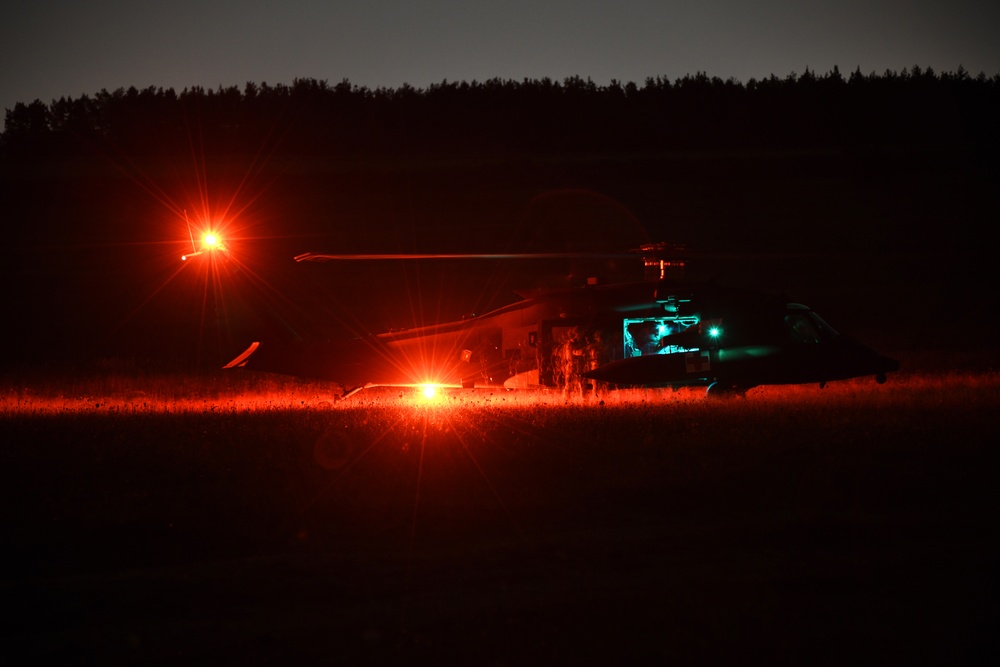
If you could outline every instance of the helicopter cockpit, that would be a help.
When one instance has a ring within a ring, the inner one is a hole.
[[[785,327],[791,342],[806,345],[819,343],[834,338],[840,334],[813,311],[806,306],[800,304],[790,303],[786,307],[786,314],[784,318]]]
[[[683,352],[696,351],[697,347],[691,348],[668,343],[669,337],[682,332],[693,326],[697,326],[699,322],[697,317],[687,316],[683,317],[668,316],[651,318],[627,318],[623,320],[624,357],[626,358],[659,354],[671,354]]]

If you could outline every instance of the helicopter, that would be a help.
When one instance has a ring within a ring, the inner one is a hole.
[[[509,390],[539,388],[584,389],[598,387],[664,387],[705,386],[710,397],[740,395],[755,386],[820,383],[872,375],[880,385],[900,364],[836,330],[811,309],[777,295],[703,282],[688,282],[683,278],[685,263],[692,256],[682,244],[644,244],[627,255],[642,258],[645,280],[609,284],[590,278],[584,286],[518,290],[520,300],[478,316],[403,330],[361,335],[352,339],[319,341],[288,351],[270,350],[256,340],[223,368],[246,368],[333,381],[344,389],[342,398],[372,387],[492,388]],[[475,255],[337,255],[306,253],[294,257],[297,262],[368,261],[390,257],[425,260],[482,257]],[[489,255],[494,259],[520,258],[524,255]],[[531,255],[556,259],[560,254]]]

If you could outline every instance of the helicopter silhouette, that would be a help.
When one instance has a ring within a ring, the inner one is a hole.
[[[778,295],[683,279],[685,264],[693,255],[683,246],[660,243],[643,245],[626,256],[641,257],[646,272],[645,280],[605,284],[593,278],[584,286],[518,290],[520,300],[479,316],[396,331],[361,335],[353,339],[316,341],[291,351],[263,353],[262,341],[255,341],[223,368],[245,368],[334,381],[342,387],[344,397],[371,387],[429,387],[530,389],[534,388],[653,387],[706,386],[709,397],[742,394],[755,386],[818,383],[869,376],[884,384],[888,373],[898,370],[900,363],[835,330],[811,309]],[[424,260],[473,258],[522,259],[530,255],[338,255],[307,253],[294,257],[297,262],[370,261],[393,258]],[[560,258],[564,253],[533,254],[532,258]]]

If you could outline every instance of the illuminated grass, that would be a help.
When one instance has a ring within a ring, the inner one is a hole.
[[[515,391],[444,389],[429,397],[418,389],[373,388],[340,401],[340,388],[329,384],[273,375],[236,372],[208,375],[163,374],[159,375],[115,372],[66,377],[0,378],[0,416],[78,412],[130,413],[149,412],[239,412],[310,409],[350,411],[360,408],[535,408],[586,407],[611,409],[616,406],[676,406],[707,403],[710,409],[718,409],[719,401],[705,401],[704,387],[672,389],[604,389],[596,393],[571,394],[558,390]],[[868,378],[832,383],[822,389],[815,385],[767,386],[750,390],[745,397],[721,401],[731,409],[761,409],[766,406],[795,405],[802,406],[861,401],[885,404],[914,401],[927,403],[983,400],[984,396],[1000,392],[1000,373],[942,373],[938,374],[895,374],[886,385],[878,385]]]
[[[390,505],[412,521],[412,507],[453,501],[434,497],[444,489],[486,495],[485,503],[513,514],[515,506],[542,502],[547,493],[591,495],[612,489],[629,489],[629,496],[737,477],[750,485],[788,472],[789,461],[814,457],[794,473],[828,483],[828,476],[856,474],[873,460],[950,455],[969,449],[992,456],[993,415],[1000,406],[1000,378],[997,374],[901,375],[880,386],[870,379],[833,383],[827,386],[760,387],[741,399],[706,400],[703,389],[610,391],[579,397],[556,392],[448,391],[427,400],[417,389],[369,389],[339,402],[325,385],[266,375],[224,374],[199,377],[118,373],[62,380],[5,380],[0,406],[1,461],[18,484],[17,468],[26,471],[23,479],[39,480],[39,471],[60,470],[88,470],[113,477],[154,466],[157,480],[176,479],[199,495],[216,496],[215,488],[190,482],[188,476],[230,476],[248,506],[264,513],[333,505],[350,514],[353,506]],[[141,471],[118,483],[126,497],[147,482]],[[523,519],[508,518],[505,530],[524,532]],[[258,503],[281,493],[284,500],[266,508]],[[102,495],[112,514],[121,510]]]

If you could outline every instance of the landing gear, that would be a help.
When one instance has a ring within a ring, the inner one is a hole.
[[[706,397],[712,399],[726,399],[734,397],[745,397],[747,388],[728,383],[716,381],[710,384],[706,391]]]

